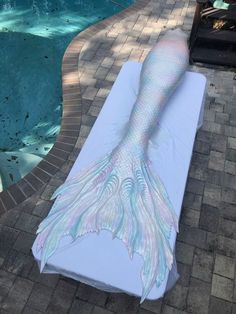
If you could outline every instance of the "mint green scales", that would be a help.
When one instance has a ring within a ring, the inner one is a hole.
[[[136,252],[143,257],[143,266],[141,272],[141,279],[143,288],[141,302],[147,297],[154,284],[160,286],[173,264],[173,252],[169,240],[172,228],[178,232],[178,219],[164,186],[157,174],[153,172],[151,163],[148,159],[147,151],[150,139],[156,127],[161,111],[176,88],[185,71],[188,64],[188,53],[186,37],[180,30],[168,32],[149,53],[142,67],[139,92],[131,113],[128,126],[120,142],[111,153],[81,172],[58,188],[53,196],[57,198],[49,215],[40,225],[38,231],[39,235],[36,241],[37,250],[41,252],[41,272],[49,259],[56,251],[62,238],[70,234],[72,242],[86,233],[108,230],[125,244],[131,259]]]

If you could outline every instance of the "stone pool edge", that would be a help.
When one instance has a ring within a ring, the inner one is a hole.
[[[81,51],[86,42],[90,39],[97,33],[105,29],[137,12],[150,2],[150,0],[137,0],[133,5],[114,15],[87,28],[74,37],[68,46],[63,57],[62,66],[62,83],[63,111],[60,132],[52,148],[47,155],[35,168],[19,181],[0,193],[0,216],[9,210],[22,203],[47,184],[68,160],[70,155],[74,149],[79,136],[82,116],[82,107],[79,76],[78,71],[78,63]]]

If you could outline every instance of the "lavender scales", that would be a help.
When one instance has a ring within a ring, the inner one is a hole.
[[[37,250],[41,250],[41,272],[49,259],[56,251],[63,236],[70,235],[73,241],[89,232],[98,232],[102,230],[108,230],[125,244],[132,259],[134,252],[142,256],[143,266],[141,272],[142,288],[142,295],[141,302],[146,298],[155,283],[159,287],[166,275],[167,270],[172,269],[173,259],[173,253],[169,244],[169,240],[172,226],[178,232],[178,220],[165,188],[157,174],[153,173],[147,154],[148,143],[156,127],[160,113],[177,86],[188,65],[188,50],[185,34],[178,30],[168,32],[149,53],[144,62],[141,71],[139,92],[131,113],[127,129],[119,144],[106,156],[83,171],[78,173],[75,177],[67,181],[57,189],[52,198],[57,198],[48,216],[43,220],[38,229]]]

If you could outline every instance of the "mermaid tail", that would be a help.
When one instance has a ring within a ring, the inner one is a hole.
[[[53,198],[57,198],[49,215],[40,225],[38,230],[37,249],[41,251],[41,272],[49,259],[57,249],[61,239],[65,236],[70,236],[73,241],[89,232],[98,232],[102,230],[108,230],[125,244],[131,258],[135,252],[143,257],[143,266],[141,272],[142,285],[143,289],[141,302],[147,296],[155,283],[160,286],[166,275],[167,269],[171,269],[173,261],[173,253],[169,243],[172,226],[178,232],[178,220],[163,184],[158,176],[154,174],[147,157],[148,143],[155,128],[162,109],[170,96],[176,88],[186,69],[188,62],[188,51],[186,37],[181,31],[176,30],[165,35],[149,53],[143,64],[140,79],[139,92],[131,113],[128,127],[120,142],[111,153],[76,176],[72,179],[66,181],[54,194]]]
[[[160,178],[152,172],[150,163],[145,161],[144,155],[131,153],[123,148],[120,154],[116,149],[111,155],[107,155],[75,178],[68,180],[61,186],[57,190],[53,196],[57,198],[49,215],[40,225],[38,231],[37,250],[41,250],[41,272],[47,261],[55,252],[63,236],[70,235],[73,241],[89,232],[98,232],[102,230],[108,230],[125,244],[132,259],[134,252],[142,256],[144,262],[141,274],[143,289],[141,302],[148,295],[154,283],[159,286],[165,278],[167,268],[171,269],[173,261],[173,253],[169,245],[169,239],[172,225],[177,231],[178,227],[178,220]]]

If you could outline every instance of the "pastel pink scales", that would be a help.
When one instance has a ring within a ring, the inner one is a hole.
[[[83,171],[79,173],[72,179],[68,180],[56,190],[53,196],[57,198],[49,214],[38,227],[37,250],[41,252],[41,272],[49,259],[56,251],[62,238],[69,235],[73,241],[89,232],[98,232],[102,230],[108,230],[125,244],[131,258],[135,252],[143,257],[143,266],[141,272],[142,288],[143,286],[141,302],[147,297],[154,284],[160,286],[173,264],[173,253],[169,241],[172,227],[178,232],[178,220],[165,188],[157,174],[152,171],[152,167],[148,159],[147,151],[150,139],[156,127],[161,111],[176,88],[185,71],[188,64],[188,51],[185,34],[178,30],[166,32],[167,33],[150,52],[144,62],[141,70],[139,92],[131,113],[128,126],[118,146],[109,154]]]

